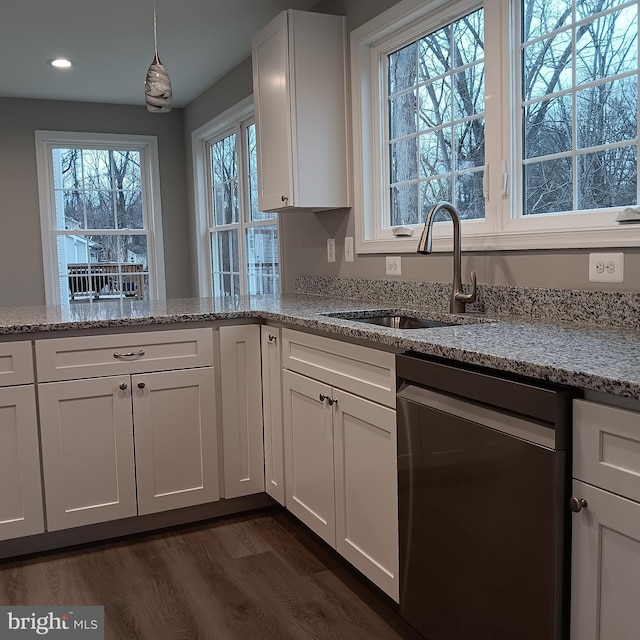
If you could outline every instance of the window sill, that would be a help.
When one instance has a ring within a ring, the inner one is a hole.
[[[502,231],[498,234],[466,234],[463,226],[461,244],[463,251],[496,251],[541,250],[636,247],[640,245],[640,224],[634,225],[620,225],[614,228],[584,229],[566,229],[543,232],[521,231]],[[357,254],[381,254],[414,253],[422,230],[420,227],[411,238],[402,238],[358,239]],[[444,230],[433,237],[433,252],[443,252],[452,251],[452,227],[448,233]]]

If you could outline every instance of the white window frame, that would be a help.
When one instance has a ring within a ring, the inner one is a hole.
[[[247,182],[247,155],[244,146],[244,136],[240,136],[241,127],[252,122],[254,114],[254,102],[252,94],[191,133],[194,182],[195,226],[197,235],[196,254],[198,273],[198,289],[200,297],[211,297],[213,293],[211,244],[209,218],[212,210],[210,182],[210,165],[208,145],[234,133],[242,140],[238,153],[238,173],[240,210],[238,223],[216,227],[216,231],[238,229],[238,256],[240,267],[241,290],[245,290],[247,278],[246,233],[247,228],[269,225],[275,225],[278,230],[278,247],[280,247],[280,223],[278,215],[267,221],[251,221],[244,217],[249,206],[246,202]],[[278,277],[282,283],[282,267],[280,259]]]
[[[69,304],[60,299],[60,287],[56,238],[57,224],[56,217],[52,148],[66,148],[134,150],[140,153],[143,188],[143,217],[146,226],[149,280],[149,300],[165,300],[166,294],[159,167],[158,145],[156,136],[36,130],[35,135],[42,246],[46,305]]]
[[[426,29],[432,31],[482,6],[485,12],[485,137],[488,142],[485,148],[485,220],[463,220],[462,245],[464,250],[565,249],[572,248],[636,246],[640,244],[640,225],[621,225],[613,221],[620,209],[522,217],[519,157],[519,117],[516,102],[518,79],[512,73],[519,47],[511,41],[517,22],[518,0],[459,0],[455,2],[444,0],[403,0],[351,33],[352,110],[354,146],[354,208],[357,253],[376,253],[415,252],[422,225],[414,225],[414,237],[394,237],[390,228],[383,228],[383,208],[387,206],[385,185],[387,158],[382,119],[385,115],[386,55],[424,36]],[[433,251],[451,251],[452,235],[449,221],[434,225]]]

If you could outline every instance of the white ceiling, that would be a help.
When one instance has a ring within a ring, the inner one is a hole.
[[[153,0],[23,0],[3,3],[0,20],[0,97],[14,97],[144,105],[143,85],[146,73],[154,54],[153,27]],[[289,8],[307,10],[318,0],[155,0],[157,17],[158,53],[172,80],[173,107],[183,107],[249,55],[251,36],[281,10]],[[46,61],[56,57],[68,57],[76,63],[71,70],[55,70]]]

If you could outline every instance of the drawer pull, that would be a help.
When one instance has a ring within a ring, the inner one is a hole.
[[[124,353],[114,352],[113,356],[117,359],[122,358],[136,357],[145,355],[145,350],[141,349],[135,352],[130,352]]]
[[[585,498],[581,498],[572,497],[569,502],[569,506],[571,511],[578,513],[584,508],[585,509],[589,506]]]
[[[276,335],[272,334],[269,334],[268,337],[269,342],[272,342],[276,340]]]
[[[126,390],[128,386],[126,382],[122,382],[119,386],[120,390],[122,390],[122,391]]]
[[[146,385],[145,382],[139,382],[137,385],[139,389],[144,389]]]

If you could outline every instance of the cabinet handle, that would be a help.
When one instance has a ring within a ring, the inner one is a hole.
[[[120,358],[124,358],[140,356],[146,355],[144,349],[141,349],[135,352],[130,352],[124,353],[114,352],[113,357],[117,359]]]
[[[269,342],[272,342],[276,340],[277,338],[277,336],[273,334],[269,334],[268,337]]]
[[[139,382],[137,385],[139,389],[144,389],[146,385],[145,382]]]
[[[581,498],[572,497],[569,502],[569,506],[571,511],[578,513],[584,508],[585,509],[589,506],[585,498]]]
[[[284,195],[281,196],[281,201],[284,202],[288,201],[288,196]]]
[[[128,388],[128,384],[125,382],[123,382],[119,385],[119,389],[124,391],[125,390]]]
[[[334,405],[332,404],[337,404],[338,400],[330,397],[330,396],[320,393],[319,396],[320,401],[323,402],[326,400],[330,406]]]

